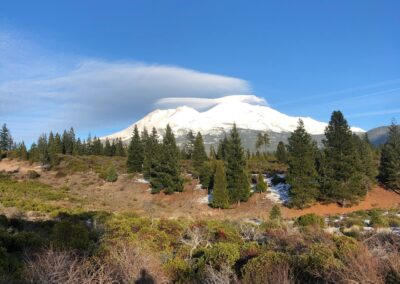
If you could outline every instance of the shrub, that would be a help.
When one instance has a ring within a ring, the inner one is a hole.
[[[68,248],[75,249],[83,251],[88,249],[89,245],[89,233],[85,226],[80,223],[73,223],[70,221],[64,220],[54,225],[53,232],[54,244],[59,247],[64,248]]]
[[[380,211],[375,209],[376,210],[371,210],[370,214],[371,218],[370,221],[370,225],[374,227],[386,227],[389,225],[388,222],[387,218],[385,216],[384,217]]]
[[[296,219],[295,224],[295,225],[303,227],[310,226],[316,227],[319,228],[323,228],[325,225],[323,217],[317,215],[313,213],[309,213],[301,216]]]
[[[279,252],[266,252],[257,257],[252,259],[242,268],[243,278],[243,283],[260,284],[267,284],[290,283],[290,277],[289,255]]]
[[[110,182],[114,182],[117,181],[118,177],[118,175],[114,166],[112,165],[111,165],[107,168],[106,173],[106,181]]]
[[[29,170],[27,173],[29,179],[35,179],[40,177],[40,174],[33,170]]]
[[[214,245],[211,248],[206,250],[204,256],[205,263],[210,264],[216,267],[221,267],[224,265],[232,266],[240,257],[239,247],[237,244],[229,243],[218,243]]]

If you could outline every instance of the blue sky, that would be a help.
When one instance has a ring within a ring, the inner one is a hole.
[[[39,134],[53,129],[60,130],[72,124],[83,137],[89,133],[103,135],[126,127],[153,109],[157,100],[170,97],[194,97],[213,98],[233,94],[251,94],[265,98],[270,106],[289,115],[308,116],[327,122],[333,109],[341,109],[352,125],[367,129],[390,123],[392,118],[400,119],[400,1],[394,1],[221,1],[167,1],[4,1],[0,2],[0,123],[7,122],[16,138],[31,141]]]

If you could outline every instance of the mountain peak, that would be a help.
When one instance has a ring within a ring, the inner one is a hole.
[[[212,134],[229,131],[234,123],[241,129],[245,129],[261,131],[270,131],[280,133],[292,132],[297,126],[298,120],[302,119],[306,129],[310,134],[317,135],[323,134],[327,123],[318,121],[308,117],[295,117],[289,116],[267,106],[265,100],[251,95],[233,95],[215,99],[205,99],[211,101],[209,108],[203,111],[199,111],[189,106],[185,105],[165,110],[157,109],[124,130],[106,137],[110,139],[122,138],[124,141],[130,138],[135,124],[140,129],[145,128],[150,129],[154,127],[162,133],[168,123],[176,135],[180,136],[184,135],[190,130],[197,132],[199,131],[204,134]],[[351,130],[357,132],[364,132],[364,130],[355,127]]]

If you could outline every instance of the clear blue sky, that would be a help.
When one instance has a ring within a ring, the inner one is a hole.
[[[90,118],[80,114],[91,106],[91,101],[76,99],[87,94],[89,98],[97,100],[90,84],[94,78],[121,78],[121,68],[147,69],[139,72],[166,73],[173,77],[176,71],[184,79],[186,73],[197,72],[225,76],[219,79],[231,80],[229,92],[240,93],[250,92],[266,99],[270,106],[289,115],[309,116],[327,122],[332,110],[341,109],[352,125],[368,129],[390,123],[392,118],[400,119],[400,1],[231,1],[184,1],[34,1],[2,0],[0,4],[0,96],[4,97],[0,105],[0,122],[6,121],[19,138],[28,140],[38,132],[64,126],[71,113],[80,117],[73,123],[80,133],[91,132],[100,135],[126,127],[152,108],[145,105],[151,101],[140,99],[147,94],[145,85],[135,100],[130,100],[117,84],[104,83],[110,102],[105,103],[117,113],[113,122],[113,112],[99,112],[99,123],[89,122]],[[202,96],[188,86],[182,86],[177,92],[180,97],[185,91],[190,96]],[[215,97],[222,93],[217,85],[216,90],[204,90],[205,97]],[[91,114],[102,108],[107,97],[102,97],[95,102],[96,109],[87,112]],[[80,77],[78,85],[63,83],[73,81],[77,73]],[[52,124],[43,125],[43,118],[53,118]],[[122,107],[112,100],[127,100]],[[174,96],[174,89],[166,91],[165,96]],[[14,104],[22,103],[24,112]],[[37,103],[26,104],[31,99]],[[99,89],[99,81],[93,81]],[[76,88],[80,94],[72,94]],[[65,113],[59,110],[61,104]]]

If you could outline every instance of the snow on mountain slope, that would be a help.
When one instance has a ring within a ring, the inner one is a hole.
[[[179,136],[186,134],[190,129],[195,132],[199,131],[204,134],[212,134],[230,130],[235,122],[238,128],[265,131],[270,131],[279,133],[286,132],[291,132],[296,128],[299,118],[303,120],[306,130],[312,135],[323,134],[327,123],[317,121],[309,117],[293,117],[284,114],[264,105],[256,105],[248,103],[246,96],[228,96],[217,100],[215,105],[206,111],[200,112],[190,107],[182,106],[175,109],[169,109],[163,110],[157,109],[127,128],[121,131],[103,138],[113,139],[120,138],[125,140],[130,138],[135,125],[140,129],[146,127],[149,131],[154,127],[159,131],[163,131],[168,123],[176,135]],[[361,128],[352,127],[352,131],[357,132],[365,132]]]

